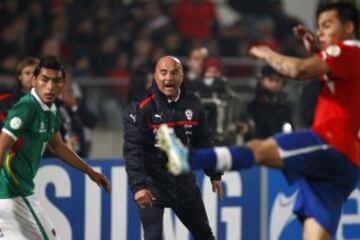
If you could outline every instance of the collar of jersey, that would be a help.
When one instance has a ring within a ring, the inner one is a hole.
[[[36,100],[39,104],[43,111],[50,111],[54,113],[56,113],[57,109],[56,110],[56,106],[53,102],[51,106],[52,107],[50,107],[42,102],[40,98],[37,94],[34,88],[31,89],[31,94]]]
[[[360,47],[360,41],[356,39],[351,39],[347,40],[343,41],[343,42],[345,45],[354,46]]]
[[[180,87],[178,90],[178,94],[175,100],[173,100],[167,99],[168,103],[175,102],[177,102],[179,100],[181,92],[181,91]]]

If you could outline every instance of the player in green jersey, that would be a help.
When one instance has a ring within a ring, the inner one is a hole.
[[[0,235],[8,239],[58,239],[54,227],[35,197],[33,180],[38,170],[41,157],[47,147],[51,150],[53,154],[68,164],[84,172],[96,183],[111,192],[111,184],[105,176],[95,171],[70,149],[63,141],[59,132],[60,124],[60,118],[54,102],[60,93],[64,85],[65,77],[64,65],[55,57],[50,56],[42,59],[35,69],[32,81],[33,88],[30,93],[21,98],[11,109],[6,119],[0,135]]]

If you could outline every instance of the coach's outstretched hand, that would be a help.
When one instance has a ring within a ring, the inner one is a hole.
[[[89,177],[101,187],[102,187],[108,191],[109,192],[111,192],[112,186],[111,187],[111,183],[107,178],[107,177],[95,171],[91,171],[88,175],[89,175]]]

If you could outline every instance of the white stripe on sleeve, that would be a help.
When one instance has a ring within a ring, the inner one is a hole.
[[[5,128],[2,128],[2,132],[3,132],[10,136],[10,137],[16,141],[17,141],[17,137],[11,132]]]

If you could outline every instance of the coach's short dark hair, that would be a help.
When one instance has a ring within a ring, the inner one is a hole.
[[[337,2],[332,2],[320,5],[316,12],[316,17],[318,18],[320,14],[326,11],[336,10],[339,20],[343,23],[349,21],[353,22],[354,26],[354,30],[356,37],[359,37],[359,31],[358,33],[359,23],[359,14],[358,10],[354,4],[350,2],[346,1],[341,1]]]
[[[36,67],[34,71],[34,75],[36,78],[39,74],[42,68],[46,68],[54,70],[57,70],[62,72],[63,79],[65,79],[66,75],[66,71],[65,66],[60,59],[54,56],[47,56],[42,58]]]

